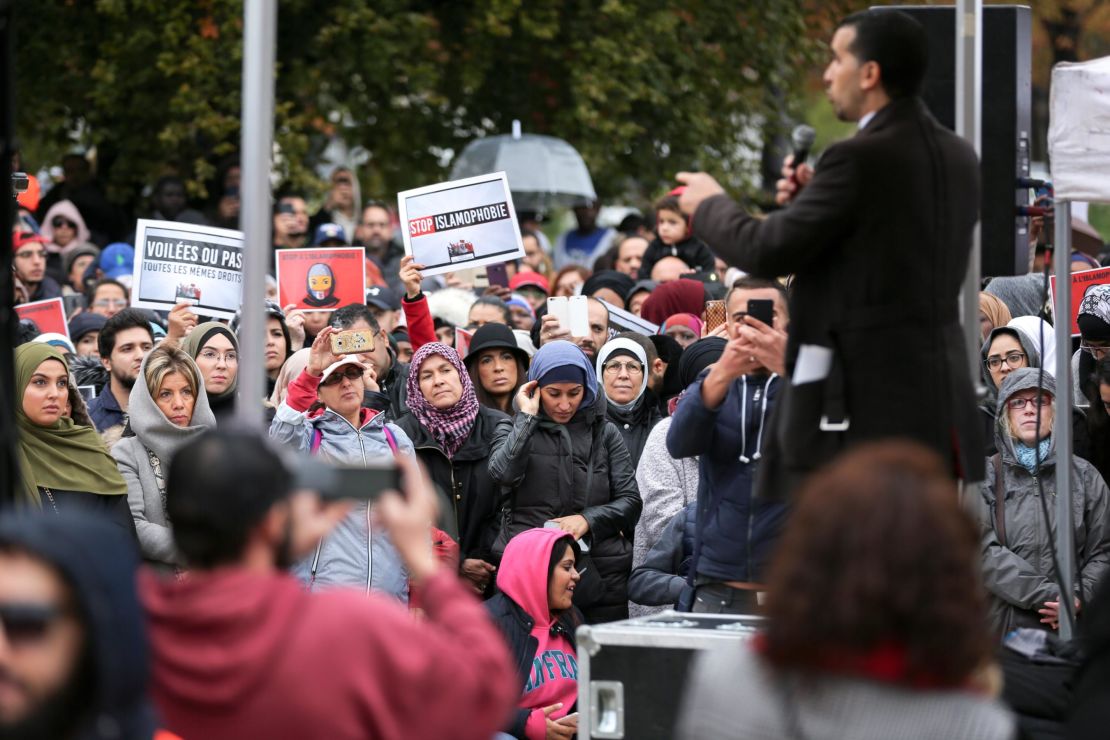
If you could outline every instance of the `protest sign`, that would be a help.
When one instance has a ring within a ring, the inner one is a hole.
[[[352,303],[364,304],[366,299],[365,250],[361,247],[332,247],[324,248],[286,249],[277,251],[277,280],[279,288],[280,306],[295,304],[297,309],[316,311],[330,311]]]
[[[524,256],[518,224],[505,172],[500,172],[404,191],[398,194],[398,208],[406,254],[413,255],[415,263],[424,265],[422,272],[425,276],[516,260]]]
[[[460,358],[465,358],[469,353],[469,349],[473,336],[473,332],[467,330],[462,328],[455,328],[455,346],[456,352]]]
[[[1071,309],[1070,316],[1071,334],[1074,338],[1080,335],[1077,318],[1082,301],[1087,290],[1095,285],[1110,284],[1110,268],[1098,268],[1071,273],[1071,291],[1070,295]],[[1054,274],[1051,278],[1051,287],[1053,299],[1053,305],[1055,307],[1056,277]]]
[[[609,320],[610,326],[618,331],[631,331],[648,336],[659,333],[659,326],[603,300],[599,299],[609,313]]]
[[[183,223],[142,219],[137,221],[134,272],[131,296],[131,306],[168,311],[181,302],[191,303],[196,314],[231,320],[241,306],[243,253],[243,233],[238,231]]]
[[[39,329],[40,333],[57,333],[69,337],[68,326],[62,298],[52,298],[18,305],[14,308],[20,319],[27,319],[34,322]]]

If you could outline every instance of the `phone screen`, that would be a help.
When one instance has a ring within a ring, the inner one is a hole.
[[[509,285],[509,281],[505,264],[504,263],[487,265],[486,271],[488,282],[490,286],[498,286],[507,288]]]
[[[774,301],[767,299],[751,299],[748,301],[747,314],[769,326],[773,325],[773,317]]]

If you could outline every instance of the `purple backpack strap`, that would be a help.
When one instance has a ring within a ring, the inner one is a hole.
[[[316,454],[321,446],[322,440],[322,431],[318,428],[316,428],[313,433],[312,441],[310,449],[311,454]]]
[[[383,429],[386,440],[393,454],[397,456],[398,450],[398,446],[394,436],[387,424],[383,424]]]

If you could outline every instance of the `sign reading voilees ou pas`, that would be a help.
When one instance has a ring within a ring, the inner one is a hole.
[[[405,191],[398,193],[398,208],[406,254],[412,255],[416,263],[424,265],[423,275],[433,275],[519,259],[524,256],[518,223],[505,172],[489,174]]]
[[[195,313],[216,318],[232,319],[241,306],[243,254],[244,242],[242,232],[238,231],[183,223],[142,219],[137,221],[133,285],[131,293],[131,306],[168,311],[181,301],[193,304]]]

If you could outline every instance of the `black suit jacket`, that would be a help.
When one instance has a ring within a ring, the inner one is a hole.
[[[833,350],[833,367],[827,379],[801,384],[789,383],[776,413],[775,430],[765,452],[763,485],[771,495],[788,493],[804,476],[848,445],[877,438],[902,437],[918,440],[938,451],[955,474],[973,482],[984,479],[983,446],[958,308],[979,202],[979,166],[972,146],[936,122],[917,98],[888,103],[856,136],[827,148],[813,178],[791,205],[760,220],[748,215],[725,195],[705,200],[694,215],[694,232],[727,262],[755,275],[767,278],[793,274],[787,370],[792,379],[801,345],[816,345]],[[846,431],[822,430],[822,416],[835,423],[847,415]]]

